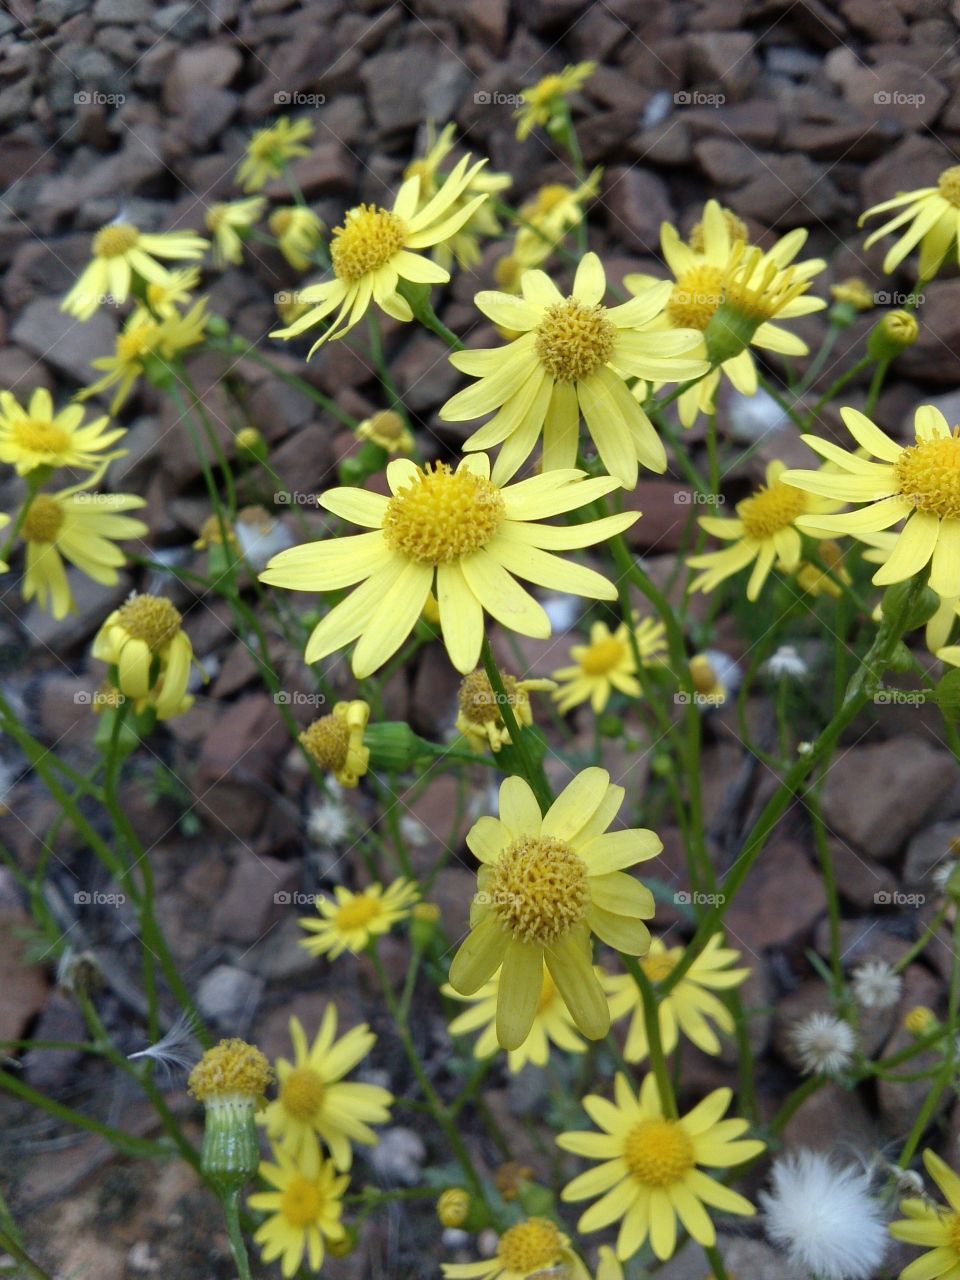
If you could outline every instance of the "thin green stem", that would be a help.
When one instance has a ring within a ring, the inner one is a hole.
[[[485,632],[481,652],[482,661],[503,721],[510,736],[511,745],[515,750],[525,777],[534,792],[541,809],[545,813],[554,801],[541,764],[534,762],[528,751],[523,731],[519,725],[490,645],[489,639]]]
[[[231,1251],[238,1273],[238,1280],[250,1280],[251,1274],[246,1246],[240,1222],[239,1205],[239,1190],[235,1189],[222,1195],[221,1199]]]

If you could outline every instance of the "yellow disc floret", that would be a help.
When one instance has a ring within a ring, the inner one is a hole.
[[[616,338],[616,328],[607,316],[605,307],[599,304],[587,305],[572,297],[548,307],[536,331],[536,353],[541,363],[556,380],[563,382],[572,382],[587,378],[608,361],[612,354]]]
[[[316,1227],[317,1221],[323,1207],[323,1201],[316,1184],[299,1174],[295,1174],[291,1179],[283,1191],[280,1209],[283,1218],[292,1226],[301,1228]]]
[[[549,1266],[556,1261],[564,1248],[558,1228],[546,1218],[534,1217],[507,1230],[500,1238],[497,1251],[497,1259],[506,1272],[527,1275]]]
[[[590,675],[602,675],[616,668],[623,658],[626,650],[624,642],[615,635],[612,634],[588,646],[578,661],[584,672]]]
[[[152,652],[156,652],[172,639],[180,628],[182,619],[180,614],[170,601],[164,598],[144,594],[135,596],[119,609],[116,622],[134,639],[142,640]]]
[[[12,426],[12,432],[15,443],[23,449],[36,453],[45,453],[60,454],[67,450],[71,442],[70,435],[52,422],[28,418],[15,419]]]
[[[584,917],[590,903],[586,864],[562,840],[544,836],[521,838],[510,845],[502,854],[493,870],[489,889],[493,908],[501,923],[518,940],[548,944],[562,937]]]
[[[350,742],[350,732],[346,723],[341,719],[331,714],[318,719],[299,735],[299,740],[305,749],[320,767],[333,772],[343,767],[346,761]]]
[[[318,1111],[324,1096],[324,1083],[319,1073],[308,1067],[298,1067],[293,1069],[285,1079],[280,1090],[280,1100],[284,1109],[297,1119],[305,1121],[312,1119]]]
[[[333,268],[338,278],[347,281],[355,281],[385,265],[393,255],[405,245],[407,232],[404,222],[393,212],[371,205],[363,204],[346,212],[343,226],[335,228],[330,249]]]
[[[938,180],[938,186],[939,194],[953,206],[960,209],[960,166],[951,166],[941,173]]]
[[[720,268],[703,264],[681,275],[672,290],[665,309],[672,326],[682,328],[693,328],[704,331],[724,298],[723,273]]]
[[[363,929],[382,913],[380,898],[361,894],[344,902],[338,909],[336,915],[336,927],[344,931],[356,929]]]
[[[696,1163],[694,1148],[689,1136],[677,1121],[657,1118],[641,1121],[628,1132],[625,1139],[623,1159],[633,1177],[648,1187],[666,1187],[681,1181]]]
[[[943,519],[956,519],[960,514],[960,428],[954,427],[954,435],[920,442],[903,450],[894,465],[894,473],[899,492],[913,503],[918,510],[936,515]]]
[[[38,543],[54,543],[64,521],[64,513],[58,500],[50,495],[38,494],[30,505],[22,527],[22,534],[26,540]]]
[[[118,223],[101,228],[95,235],[93,241],[93,253],[95,257],[110,258],[122,256],[136,245],[140,236],[140,232],[136,226],[126,223]]]
[[[388,546],[416,561],[427,564],[449,563],[484,547],[494,536],[505,512],[503,499],[498,488],[488,480],[464,469],[454,473],[447,464],[439,463],[432,467],[428,464],[408,485],[390,500],[383,520],[383,534]]]
[[[788,527],[806,511],[807,503],[805,493],[780,481],[768,486],[762,486],[751,496],[737,505],[737,514],[743,524],[745,534],[749,537],[760,539],[768,538],[778,531]]]
[[[274,1075],[266,1058],[259,1049],[238,1038],[221,1040],[218,1045],[206,1051],[200,1061],[193,1069],[188,1080],[188,1089],[191,1095],[205,1104],[236,1097],[258,1098],[264,1094]]]

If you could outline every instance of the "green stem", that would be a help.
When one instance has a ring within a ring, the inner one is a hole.
[[[223,1208],[231,1251],[238,1273],[238,1280],[250,1280],[251,1275],[246,1247],[240,1222],[239,1209],[239,1190],[235,1189],[222,1195],[221,1202]]]
[[[9,1232],[0,1228],[0,1248],[16,1261],[26,1276],[33,1280],[51,1280],[49,1274],[30,1258]]]
[[[650,1061],[656,1080],[664,1115],[671,1119],[677,1119],[679,1114],[669,1074],[660,1031],[657,995],[651,982],[634,957],[621,955],[621,960],[628,973],[632,976],[640,991],[643,1005],[644,1024],[648,1041]]]
[[[482,661],[502,717],[526,779],[532,788],[543,813],[547,812],[554,800],[541,765],[533,761],[529,754],[522,730],[518,723],[502,678],[493,655],[488,636],[485,632],[481,652]]]

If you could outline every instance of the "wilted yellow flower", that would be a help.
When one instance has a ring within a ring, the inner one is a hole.
[[[390,455],[411,453],[415,446],[414,437],[399,414],[392,410],[383,410],[360,422],[355,431],[356,438],[363,441],[370,441],[383,449]]]
[[[268,224],[270,232],[277,237],[279,248],[287,262],[297,270],[306,271],[313,263],[313,255],[320,242],[325,227],[322,219],[310,209],[302,206],[290,206],[277,209],[271,214]]]
[[[723,705],[729,696],[729,689],[719,676],[711,659],[707,654],[696,654],[690,658],[688,666],[696,700],[698,704],[715,707]]]
[[[114,355],[96,358],[90,362],[92,368],[105,371],[102,377],[79,392],[76,399],[85,400],[112,387],[117,387],[111,405],[111,412],[116,413],[123,404],[139,377],[149,370],[152,362],[162,372],[168,372],[168,363],[180,353],[202,343],[209,316],[206,310],[207,297],[198,298],[186,314],[171,309],[165,318],[159,319],[142,307],[133,312],[116,338]]]
[[[897,210],[894,216],[871,233],[863,244],[868,248],[889,233],[904,229],[884,258],[883,271],[891,274],[916,246],[920,244],[919,279],[928,280],[935,276],[950,250],[958,240],[960,224],[960,166],[951,166],[940,174],[937,185],[899,194],[870,208],[860,216],[859,225],[876,214]]]
[[[237,539],[234,531],[228,519],[213,513],[206,518],[196,539],[193,544],[195,550],[204,550],[214,546],[223,546],[225,532],[226,540],[233,550],[237,548]]]
[[[108,416],[103,416],[83,425],[85,410],[79,405],[71,403],[55,414],[50,393],[43,387],[32,392],[27,408],[22,407],[10,391],[0,391],[0,461],[13,465],[18,475],[24,476],[38,467],[72,467],[94,471],[106,462],[125,455],[126,450],[115,450],[108,454],[103,451],[126,433],[121,427],[107,430]]]
[[[569,652],[574,664],[553,671],[553,677],[561,686],[554,695],[559,711],[565,713],[580,704],[589,700],[593,711],[600,715],[605,709],[612,692],[616,690],[630,697],[638,698],[641,692],[628,625],[622,622],[613,632],[602,620],[591,625],[589,645],[573,645]],[[632,626],[638,650],[643,665],[653,665],[660,661],[666,651],[665,627],[662,621],[646,618]]]
[[[830,296],[837,302],[847,303],[857,311],[864,311],[872,309],[875,304],[874,293],[861,278],[851,277],[830,286]]]
[[[585,61],[575,65],[568,65],[561,73],[548,75],[522,92],[522,106],[514,113],[518,120],[516,134],[518,141],[524,141],[537,126],[549,126],[564,102],[567,95],[580,89],[590,77],[596,68],[596,62]]]
[[[117,684],[124,694],[134,700],[138,710],[149,701],[156,709],[158,718],[164,720],[180,712],[186,691],[193,654],[191,642],[181,627],[181,615],[168,599],[145,594],[133,594],[124,605],[110,614],[95,637],[92,650],[93,657],[117,669]]]
[[[316,904],[320,919],[301,917],[298,924],[313,936],[301,940],[300,945],[315,956],[328,955],[332,961],[345,951],[358,953],[366,949],[373,938],[386,933],[398,922],[406,918],[419,895],[417,885],[400,877],[385,889],[379,884],[373,884],[356,894],[340,885],[334,887],[334,898],[318,897]]]
[[[237,171],[237,180],[246,192],[258,191],[270,180],[281,175],[288,161],[309,154],[309,148],[305,143],[313,136],[314,126],[305,118],[294,121],[287,117],[280,117],[274,124],[255,132],[247,144],[246,154]]]
[[[341,787],[354,788],[367,773],[370,755],[369,749],[363,745],[364,732],[369,718],[370,709],[368,704],[360,699],[345,703],[337,703],[331,713],[316,720],[298,736],[300,743],[320,768],[332,773]]]
[[[265,1161],[259,1165],[260,1176],[273,1189],[249,1195],[247,1202],[251,1208],[269,1215],[253,1234],[265,1264],[281,1258],[281,1274],[288,1280],[297,1273],[306,1255],[311,1271],[319,1272],[323,1265],[326,1245],[334,1254],[334,1246],[345,1239],[345,1230],[341,1223],[342,1197],[349,1182],[349,1175],[338,1176],[333,1162],[322,1160],[318,1150],[308,1152],[299,1160],[294,1160],[281,1149],[273,1149],[276,1165]]]
[[[458,692],[458,712],[456,727],[475,751],[489,750],[497,752],[512,740],[500,709],[498,699],[484,670],[477,670],[463,679]],[[511,675],[501,673],[508,702],[520,727],[533,725],[533,717],[528,693],[536,691],[552,691],[556,686],[552,680],[540,679],[519,680]]]
[[[201,258],[209,243],[192,232],[173,231],[156,233],[144,233],[131,223],[119,221],[102,228],[95,235],[92,243],[93,259],[61,302],[61,310],[86,320],[107,300],[119,305],[128,299],[134,280],[165,285],[169,283],[170,272],[155,259],[193,260]]]
[[[236,1190],[256,1171],[259,1163],[259,1149],[254,1118],[255,1109],[263,1103],[265,1091],[273,1077],[268,1061],[258,1048],[238,1038],[221,1040],[215,1047],[206,1051],[189,1076],[188,1091],[205,1105],[205,1120],[202,1153],[202,1169],[222,1188]]]
[[[903,1027],[910,1034],[916,1037],[920,1037],[932,1030],[939,1024],[935,1013],[927,1006],[915,1006],[908,1011],[903,1019]]]
[[[248,231],[262,216],[267,203],[264,198],[257,196],[251,198],[213,204],[205,212],[205,225],[213,236],[214,264],[221,269],[228,264],[240,264],[243,260],[243,237],[241,233]]]
[[[540,188],[531,199],[522,204],[517,213],[519,225],[509,259],[501,259],[496,270],[497,283],[511,293],[519,288],[522,270],[538,266],[548,258],[553,250],[585,218],[585,205],[598,195],[602,170],[597,166],[583,182],[574,187],[561,184],[548,184]]]
[[[494,1256],[481,1262],[462,1264],[442,1264],[444,1280],[540,1280],[547,1276],[562,1276],[564,1280],[591,1280],[582,1260],[573,1251],[569,1238],[546,1218],[532,1217],[509,1228],[500,1236]]]
[[[843,564],[844,555],[838,543],[831,539],[822,539],[817,546],[817,554],[824,567],[809,561],[802,561],[796,571],[795,582],[800,589],[812,596],[828,595],[834,598],[839,598],[843,592],[841,584],[849,586],[853,580]]]

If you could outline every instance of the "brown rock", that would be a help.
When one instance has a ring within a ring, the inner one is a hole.
[[[809,862],[803,845],[786,837],[774,837],[752,869],[741,892],[729,908],[725,917],[732,945],[739,945],[754,953],[767,947],[786,945],[808,933],[818,917],[826,908],[826,896],[821,879]],[[790,903],[789,911],[785,910],[784,903]]]
[[[691,74],[697,83],[718,82],[730,98],[737,100],[744,98],[759,73],[759,64],[755,54],[756,42],[752,34],[746,31],[709,31],[689,35],[688,42]]]
[[[509,12],[509,0],[471,0],[470,4],[464,6],[458,15],[467,35],[482,44],[498,57],[503,53],[506,41]]]
[[[740,142],[721,138],[708,138],[695,143],[693,149],[696,160],[709,178],[723,186],[738,186],[761,172],[761,161],[751,148]]]
[[[928,286],[920,321],[920,332],[917,342],[899,358],[901,370],[905,375],[918,380],[954,386],[960,377],[960,280],[938,280]]]
[[[674,221],[675,215],[666,185],[657,175],[638,166],[611,168],[605,172],[603,202],[607,212],[609,229],[619,242],[630,248],[656,253],[659,245],[661,223]]]
[[[848,1147],[852,1150],[874,1150],[880,1139],[877,1125],[859,1096],[829,1082],[823,1086],[802,1104],[783,1130],[782,1140],[786,1149],[798,1146],[829,1153],[834,1152],[840,1147]]]
[[[829,837],[828,842],[833,863],[839,893],[847,902],[866,911],[872,911],[890,899],[898,883],[896,877],[886,868],[861,855],[842,840]]]
[[[184,114],[189,91],[199,88],[222,89],[227,87],[241,68],[243,60],[240,50],[233,45],[223,42],[212,42],[180,50],[177,54],[167,77],[163,94],[163,100],[167,110],[177,114]]]
[[[892,1138],[899,1139],[908,1134],[930,1091],[930,1078],[905,1082],[895,1082],[880,1078],[876,1084],[878,1106],[886,1129]],[[904,990],[900,1009],[901,1015],[910,1009],[919,1006],[927,1006],[942,1014],[941,1004],[945,985],[916,963],[910,966],[904,975]],[[932,1048],[911,1058],[904,1074],[924,1071],[932,1074],[942,1062],[942,1052]],[[884,1048],[887,1055],[898,1053],[914,1043],[914,1037],[900,1025]],[[952,1098],[952,1091],[946,1089],[939,1097],[933,1116],[940,1115]]]
[[[26,307],[13,327],[11,335],[14,342],[79,383],[90,382],[93,372],[89,361],[113,351],[116,328],[113,318],[101,308],[89,320],[82,322],[60,310],[59,298],[37,298]]]
[[[291,905],[298,874],[297,866],[273,858],[256,856],[250,850],[241,850],[234,865],[225,893],[218,903],[211,919],[212,930],[220,937],[232,941],[249,944],[256,942],[272,929]]]
[[[687,485],[672,480],[640,479],[635,489],[624,497],[624,509],[638,509],[642,516],[624,535],[631,546],[648,551],[662,551],[675,550],[683,546],[691,528],[696,528],[696,516],[706,509],[694,503],[694,491]]]

